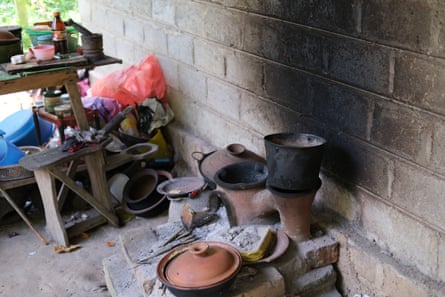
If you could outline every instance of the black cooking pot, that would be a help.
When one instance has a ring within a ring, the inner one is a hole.
[[[172,178],[171,174],[169,172],[160,170],[156,171],[152,169],[143,169],[132,176],[124,187],[123,196],[123,203],[126,211],[137,216],[148,217],[156,215],[165,210],[169,206],[169,201],[166,196],[156,191],[156,186],[163,182]]]

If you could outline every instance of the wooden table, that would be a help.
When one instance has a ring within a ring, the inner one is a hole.
[[[65,246],[69,246],[69,240],[59,209],[55,179],[61,180],[64,185],[71,189],[91,205],[113,225],[119,226],[118,219],[114,212],[106,180],[104,154],[102,148],[98,147],[74,153],[63,153],[58,148],[56,152],[44,151],[40,153],[36,153],[21,159],[19,164],[27,169],[33,171],[42,199],[45,215],[47,231],[55,242]],[[88,130],[89,126],[77,85],[78,80],[77,69],[92,69],[97,66],[118,63],[122,61],[111,57],[106,57],[102,60],[91,63],[81,57],[75,57],[72,64],[69,60],[42,63],[31,65],[30,63],[21,65],[2,64],[4,71],[1,76],[0,85],[0,95],[34,89],[64,85],[70,96],[73,114],[80,130]],[[62,163],[78,162],[80,158],[84,160],[91,183],[92,193],[89,193],[83,189],[78,187],[72,179],[72,173],[68,174]],[[3,186],[10,188],[7,184]]]

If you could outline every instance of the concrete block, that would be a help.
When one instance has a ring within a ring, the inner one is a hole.
[[[420,111],[411,109],[401,105],[385,101],[377,101],[375,105],[371,131],[371,141],[377,145],[408,159],[424,165],[428,164],[430,156],[433,122],[431,116]]]
[[[92,21],[91,20],[92,9],[93,3],[90,2],[92,1],[85,0],[78,0],[78,9],[80,17],[83,23]]]
[[[408,296],[425,297],[436,296],[432,295],[430,289],[424,285],[420,285],[420,287],[418,283],[413,283],[412,279],[408,276],[400,274],[400,272],[396,271],[392,265],[382,264],[383,271],[382,276],[382,286],[378,289],[387,296]]]
[[[151,18],[152,14],[152,1],[144,1],[134,0],[130,0],[131,9],[131,13],[135,15],[137,15],[143,19],[147,19]],[[125,1],[120,1],[123,2]]]
[[[330,1],[318,0],[316,1],[276,1],[266,2],[262,8],[264,13],[289,21],[324,29],[330,31],[346,33],[352,35],[357,34],[356,28],[360,25],[356,1],[343,0],[341,1]]]
[[[261,95],[263,87],[263,65],[262,61],[252,56],[239,52],[233,52],[228,54],[226,58],[227,68],[226,73],[228,81],[236,85],[254,92]]]
[[[439,246],[438,265],[438,279],[443,282],[445,283],[445,236],[443,235],[441,235],[439,241]]]
[[[193,39],[192,36],[182,33],[174,32],[170,32],[167,36],[167,41],[168,55],[172,58],[179,61],[189,65],[193,65],[194,55]]]
[[[328,236],[322,236],[314,239],[305,241],[298,244],[298,251],[299,255],[303,258],[308,271],[312,269],[318,268],[332,264],[336,263],[339,255],[339,251],[338,242]]]
[[[361,223],[363,229],[367,232],[367,236],[377,242],[377,244],[396,258],[406,265],[414,266],[423,273],[431,276],[436,275],[437,271],[438,241],[438,234],[434,231],[415,220],[408,217],[396,209],[388,207],[388,204],[376,200],[369,196],[363,194],[360,196],[362,207]]]
[[[362,33],[364,38],[399,47],[408,48],[414,51],[419,51],[428,52],[431,47],[431,42],[435,33],[433,23],[433,17],[436,12],[430,3],[422,1],[415,1],[406,6],[404,3],[394,0],[389,1],[382,1],[376,2],[366,1],[362,3],[362,20],[363,26]],[[406,17],[409,16],[409,21]]]
[[[274,101],[295,111],[300,113],[309,114],[312,108],[312,103],[309,91],[309,80],[307,75],[297,70],[280,65],[269,63],[265,63],[264,78],[264,84],[265,94]]]
[[[241,48],[242,43],[243,27],[244,22],[243,18],[244,14],[236,11],[230,10],[232,11],[221,9],[221,7],[211,6],[209,4],[205,14],[204,24],[206,37],[210,40],[218,42],[226,46],[237,48]]]
[[[432,148],[431,157],[430,163],[428,167],[437,172],[445,176],[445,156],[443,153],[445,150],[445,121],[437,117],[437,120],[435,120],[433,132]]]
[[[403,52],[396,56],[394,71],[394,97],[409,104],[444,115],[445,113],[445,94],[442,89],[437,87],[445,83],[445,61],[441,59],[423,56]]]
[[[289,110],[283,107],[258,96],[252,94],[248,92],[242,92],[241,97],[241,103],[240,120],[254,130],[264,133],[264,135],[275,133],[278,131],[286,131],[286,123],[292,121],[299,116],[298,113]]]
[[[178,69],[179,79],[179,88],[184,94],[186,96],[193,100],[196,100],[205,103],[206,101],[207,88],[205,75],[201,72],[183,65],[179,65]]]
[[[133,55],[132,56],[127,58],[125,62],[132,64],[132,65],[137,64],[140,62],[139,57],[142,55],[138,54],[138,55],[134,54],[135,52],[141,51],[145,53],[146,54],[144,50],[141,49],[141,48],[134,44],[134,42],[125,40],[121,40],[117,42],[116,41],[115,46],[116,56],[119,57],[123,56],[127,53],[132,51]]]
[[[361,235],[357,232],[356,228],[349,224],[344,224],[337,220],[332,216],[320,216],[318,222],[327,228],[329,235],[340,242],[340,258],[336,265],[341,275],[339,279],[339,287],[345,296],[353,296],[356,294],[367,294],[370,296],[386,296],[390,297],[409,296],[421,296],[419,297],[431,296],[438,297],[443,295],[444,289],[443,282],[437,281],[430,277],[426,276],[412,266],[401,265],[393,256],[379,248],[376,244]],[[415,242],[418,250],[423,249],[416,244],[420,241],[410,241]],[[412,228],[412,226],[406,226],[406,228]]]
[[[119,11],[109,10],[108,9],[106,16],[106,22],[102,24],[106,25],[106,29],[114,34],[119,37],[124,35],[125,34],[124,30],[124,26],[125,14],[120,13]]]
[[[317,296],[322,292],[333,287],[336,281],[336,273],[332,265],[327,266],[312,270],[294,280],[294,286],[296,291],[291,293],[297,294],[302,297],[306,297]]]
[[[124,33],[125,39],[128,39],[138,44],[142,44],[145,40],[144,35],[144,27],[141,23],[141,19],[127,18],[125,19],[124,20]]]
[[[167,35],[166,30],[151,23],[147,23],[147,24],[143,26],[144,34],[144,45],[150,48],[152,52],[156,52],[155,53],[167,55]]]
[[[223,114],[228,117],[234,120],[239,120],[240,114],[240,90],[232,85],[226,84],[220,81],[209,78],[208,81],[208,85],[207,104],[213,109],[218,112]]]
[[[178,67],[177,62],[169,58],[163,57],[165,56],[158,55],[157,58],[162,70],[166,84],[167,84],[168,88],[172,88],[177,89],[179,88],[178,73]],[[168,93],[167,91],[167,95],[168,97]]]
[[[323,175],[322,178],[322,187],[318,190],[313,203],[313,207],[320,208],[328,208],[336,212],[340,216],[344,217],[350,221],[355,221],[359,214],[359,205],[354,195],[353,195],[343,186],[330,177]]]
[[[295,25],[259,16],[252,15],[247,18],[245,27],[243,49],[248,52],[267,58],[274,60],[276,62],[291,66],[295,66],[321,73],[323,69],[323,55],[322,36]],[[284,36],[288,36],[288,38],[281,38]]]
[[[372,114],[372,107],[373,97],[365,93],[344,86],[336,85],[314,78],[310,83],[310,93],[313,99],[313,115],[320,121],[325,123],[329,126],[336,130],[342,131],[347,134],[354,135],[362,139],[367,139],[369,120]]]
[[[393,156],[382,150],[370,146],[366,143],[351,137],[345,134],[333,131],[324,135],[327,140],[323,163],[323,168],[330,172],[334,173],[341,178],[344,182],[357,184],[378,195],[384,198],[390,197],[391,184],[393,177]],[[337,207],[328,201],[328,204],[334,207],[337,211],[341,208],[352,210],[348,205],[354,201],[349,199],[341,201],[349,195],[338,195],[339,201]]]
[[[417,216],[420,220],[433,226],[445,226],[445,218],[443,215],[445,212],[445,206],[443,202],[444,193],[443,189],[444,179],[420,167],[410,165],[403,162],[397,162],[395,166],[395,172],[393,188],[393,194],[391,198],[391,202]]]
[[[186,1],[179,1],[176,5],[176,23],[179,29],[184,32],[192,33],[195,35],[202,37],[206,37],[206,26],[204,26],[205,22],[205,17],[209,8],[209,5],[196,2]]]
[[[390,78],[391,50],[377,45],[361,41],[330,37],[326,37],[324,41],[326,53],[325,66],[326,71],[329,77],[354,85],[367,90],[382,94],[390,94]]]
[[[219,78],[224,78],[225,76],[226,65],[225,64],[225,57],[228,51],[214,43],[207,42],[203,40],[199,39],[194,39],[194,58],[195,66],[201,70],[216,76]]]
[[[152,0],[152,15],[153,19],[165,24],[172,25],[176,24],[175,23],[175,1],[173,0]]]

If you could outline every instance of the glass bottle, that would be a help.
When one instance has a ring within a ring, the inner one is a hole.
[[[52,28],[52,38],[55,48],[55,53],[58,54],[64,54],[68,53],[67,40],[67,35],[65,26],[60,16],[60,12],[56,11],[53,13],[54,17],[52,23],[51,30]]]

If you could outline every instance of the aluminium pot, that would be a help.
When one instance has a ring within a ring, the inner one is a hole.
[[[159,262],[157,266],[157,275],[159,279],[173,295],[180,297],[190,297],[219,296],[223,294],[228,290],[235,280],[242,266],[242,258],[240,253],[237,249],[230,245],[222,242],[214,241],[203,241],[177,247],[164,256]]]

